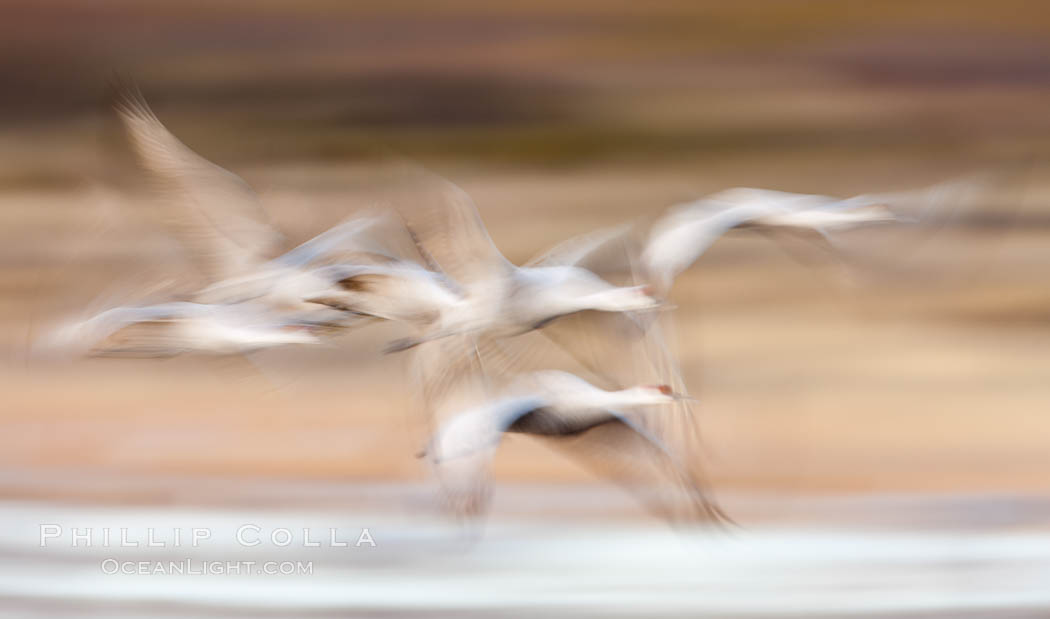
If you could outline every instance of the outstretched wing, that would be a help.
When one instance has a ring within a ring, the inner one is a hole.
[[[299,268],[343,254],[369,254],[394,258],[381,241],[386,232],[382,227],[388,223],[389,217],[381,213],[373,213],[349,218],[272,260],[274,264],[286,267]]]
[[[608,270],[621,271],[629,266],[625,261],[624,245],[629,239],[629,234],[632,228],[631,224],[621,224],[576,236],[561,242],[544,252],[532,258],[522,266],[529,267],[556,266],[578,266],[589,270],[601,276]]]
[[[159,120],[134,87],[126,87],[119,94],[115,105],[140,165],[145,170],[163,205],[161,217],[189,253],[190,257],[210,283],[240,275],[266,260],[280,238],[268,222],[255,193],[241,178],[195,153],[175,137]]]
[[[673,521],[699,520],[722,524],[731,522],[711,497],[703,481],[657,436],[630,418],[611,411],[611,419],[576,435],[565,437],[543,437],[549,444],[589,469],[629,489],[652,511]]]
[[[420,252],[451,277],[465,286],[484,281],[496,281],[507,276],[513,267],[496,247],[488,233],[473,201],[467,193],[451,182],[430,173],[417,172],[404,181],[394,195],[394,206],[420,248]]]
[[[111,340],[115,336],[133,326],[138,326],[132,339],[139,344],[135,348],[164,349],[170,348],[169,334],[171,321],[201,313],[201,306],[191,303],[176,302],[138,307],[128,306],[111,308],[83,321],[62,326],[43,339],[40,345],[41,350],[79,354],[91,352],[98,353],[125,347]]]
[[[480,356],[473,338],[468,335],[452,335],[447,337],[424,342],[414,348],[410,357],[409,370],[417,387],[417,394],[420,400],[418,410],[422,411],[427,426],[439,423],[457,413],[472,407],[489,398],[490,391],[488,379],[480,364]]]
[[[982,206],[981,199],[988,197],[988,190],[995,176],[990,173],[983,173],[957,178],[910,190],[873,194],[864,194],[844,199],[838,203],[842,209],[855,209],[875,205],[885,205],[901,218],[919,223],[935,223],[945,218],[966,214],[976,206]]]
[[[441,425],[428,447],[427,455],[441,484],[448,507],[457,514],[470,517],[480,515],[487,506],[489,493],[489,467],[505,430],[518,419],[546,405],[542,399],[532,397],[504,398],[484,403],[460,413]]]
[[[649,354],[654,342],[649,330],[650,325],[659,318],[660,310],[641,313],[585,311],[562,317],[543,328],[541,332],[545,337],[574,358],[592,377],[596,383],[606,388],[620,388],[648,381],[662,383],[666,381],[650,372]],[[632,286],[648,283],[639,256],[641,249],[637,239],[626,232],[611,238],[602,245],[603,261],[590,265],[599,270],[601,275],[617,280],[617,285]],[[646,374],[646,381],[638,381],[641,374]]]
[[[593,383],[608,389],[617,389],[640,384],[668,384],[675,393],[686,395],[690,393],[681,370],[676,343],[674,317],[671,312],[652,312],[641,314],[598,312],[584,312],[562,318],[541,330],[542,334],[575,359],[589,374]],[[668,446],[680,460],[680,468],[691,476],[693,485],[700,485],[705,454],[698,416],[692,401],[685,399],[668,406],[638,408],[627,416],[633,425],[644,430],[646,436],[654,439],[662,446]]]
[[[641,265],[644,277],[657,288],[659,293],[666,296],[677,276],[692,265],[710,246],[729,230],[754,218],[781,210],[779,203],[759,200],[737,201],[738,194],[723,192],[714,196],[691,203],[672,207],[669,212],[653,224],[641,258]]]

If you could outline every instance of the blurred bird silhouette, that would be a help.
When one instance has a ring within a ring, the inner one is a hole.
[[[512,336],[540,328],[563,316],[590,310],[606,312],[635,312],[655,309],[660,305],[645,286],[614,286],[583,267],[568,263],[556,264],[552,261],[519,267],[508,261],[493,243],[472,200],[462,189],[443,179],[438,179],[431,193],[439,198],[439,204],[416,203],[402,207],[400,211],[420,250],[432,267],[446,274],[457,283],[463,292],[462,300],[440,316],[422,336],[393,342],[389,351],[399,351],[416,346],[424,342],[459,334],[500,337]]]
[[[811,233],[834,250],[840,249],[833,235],[838,232],[876,224],[926,222],[944,216],[978,192],[982,179],[962,179],[910,191],[880,194],[870,194],[844,198],[752,188],[735,188],[722,191],[696,201],[671,207],[651,228],[641,256],[641,269],[661,296],[666,296],[678,275],[687,269],[714,243],[730,229],[746,227],[767,230],[788,230]]]
[[[256,194],[241,178],[191,151],[162,124],[135,87],[123,86],[115,105],[155,203],[147,207],[182,244],[200,276],[184,295],[164,302],[114,307],[62,327],[42,340],[42,347],[95,355],[165,356],[187,352],[238,354],[276,346],[318,344],[321,337],[380,319],[402,324],[411,334],[389,343],[387,352],[413,349],[409,359],[410,381],[418,387],[428,440],[425,452],[454,511],[463,516],[480,516],[487,506],[490,464],[505,434],[536,436],[634,491],[654,511],[672,520],[728,521],[703,482],[700,425],[675,352],[674,308],[665,302],[675,280],[727,231],[738,228],[806,233],[839,252],[837,233],[870,225],[930,221],[975,192],[974,180],[955,181],[912,191],[840,198],[751,188],[732,188],[670,209],[646,231],[628,223],[566,239],[518,267],[505,258],[493,242],[472,199],[454,183],[415,167],[389,186],[390,208],[366,210],[282,254],[283,235],[270,224]]]
[[[281,345],[319,343],[318,338],[311,332],[325,327],[315,319],[276,313],[266,306],[248,303],[231,305],[173,302],[139,307],[118,307],[104,311],[84,321],[65,325],[44,338],[40,345],[46,351],[74,351],[101,356],[125,356],[158,357],[174,355],[185,352],[205,352],[219,354],[243,353]],[[126,331],[132,325],[134,330]]]
[[[439,427],[424,453],[435,469],[444,489],[449,506],[460,515],[470,517],[483,513],[489,497],[488,468],[504,435],[515,433],[544,438],[591,468],[629,486],[644,499],[651,508],[667,516],[724,522],[728,519],[706,495],[700,482],[692,476],[687,465],[658,438],[621,412],[635,407],[672,404],[683,399],[666,385],[647,385],[612,391],[603,390],[565,372],[547,371],[522,376],[507,395],[491,399],[452,417]],[[667,483],[679,494],[668,493]]]

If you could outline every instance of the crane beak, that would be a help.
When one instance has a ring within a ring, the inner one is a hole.
[[[697,402],[699,399],[689,396],[675,393],[670,395],[674,400],[678,401],[682,401]]]

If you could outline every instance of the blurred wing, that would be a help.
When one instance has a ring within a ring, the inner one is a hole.
[[[996,175],[985,173],[951,180],[914,190],[875,194],[865,194],[849,198],[841,201],[841,208],[853,209],[873,205],[886,205],[899,219],[929,226],[943,225],[949,221],[970,215],[976,207],[985,206],[990,196],[992,187],[995,183]]]
[[[470,517],[480,515],[487,506],[489,494],[489,468],[503,435],[504,430],[518,419],[545,403],[538,398],[509,398],[479,405],[450,419],[440,427],[428,449],[435,471],[439,479],[448,507],[458,515]]]
[[[664,216],[653,224],[641,260],[644,276],[659,288],[660,293],[666,295],[677,276],[692,265],[705,251],[727,231],[741,224],[768,213],[778,211],[781,207],[779,202],[758,200],[739,202],[722,198],[722,193],[715,197],[702,199],[696,202],[674,207]]]
[[[432,175],[409,182],[397,195],[396,208],[420,249],[420,252],[456,281],[468,286],[479,281],[493,281],[507,276],[513,267],[498,250],[491,239],[471,198],[460,188],[449,181]]]
[[[627,313],[587,311],[562,317],[541,329],[540,333],[571,356],[592,375],[596,384],[605,388],[620,388],[638,383],[635,379],[637,375],[636,369],[646,346],[646,333],[649,320],[646,316],[635,316]]]
[[[391,260],[383,264],[353,264],[322,267],[313,272],[332,285],[333,290],[319,297],[310,298],[310,302],[321,303],[347,311],[369,315],[388,320],[397,320],[423,326],[433,323],[447,304],[454,302],[457,292],[450,281],[441,274],[425,270],[415,263]]]
[[[673,312],[652,312],[641,314],[598,312],[583,312],[559,319],[541,330],[542,334],[575,359],[590,374],[591,382],[606,389],[618,389],[641,384],[668,384],[676,394],[686,395],[690,393],[681,370],[678,352],[674,347],[676,340]],[[680,455],[687,466],[699,466],[703,458],[703,441],[696,412],[690,400],[682,400],[670,406],[638,408],[639,414],[631,413],[631,420]]]
[[[593,383],[606,389],[620,389],[639,384],[667,384],[677,394],[688,395],[691,391],[685,383],[676,351],[672,345],[674,328],[673,317],[669,314],[632,316],[624,314],[590,312],[564,318],[564,324],[554,323],[541,332],[574,357],[577,362],[587,370]],[[640,415],[636,419],[663,440],[693,457],[699,456],[702,446],[698,424],[690,401],[679,401],[669,413],[666,406],[654,410],[660,414]]]
[[[442,461],[472,456],[477,452],[486,451],[497,447],[506,431],[531,413],[543,409],[548,403],[541,398],[533,397],[510,397],[483,403],[451,418],[440,427],[433,446],[435,450],[434,458]]]
[[[642,407],[632,419],[668,445],[679,455],[686,466],[699,467],[705,458],[704,444],[696,402],[684,398],[669,406],[651,407]],[[673,392],[687,397],[693,392],[686,383],[681,367],[679,351],[675,349],[674,343],[679,341],[673,315],[665,314],[651,321],[641,348],[641,361],[636,367],[640,382],[666,384],[670,386]]]
[[[264,261],[281,238],[269,224],[254,192],[240,177],[214,164],[193,152],[166,129],[135,89],[126,89],[120,95],[116,107],[141,166],[149,175],[167,207],[162,216],[210,283],[240,275]]]
[[[560,243],[531,259],[522,266],[529,267],[556,266],[578,266],[589,270],[601,276],[604,270],[622,272],[629,267],[625,253],[625,248],[632,226],[627,223],[576,236]]]
[[[271,262],[288,267],[302,267],[325,259],[337,254],[348,253],[358,253],[378,255],[390,255],[381,241],[381,226],[388,218],[378,214],[350,218],[276,258]]]
[[[610,479],[632,491],[654,512],[675,521],[688,520],[702,520],[718,523],[730,522],[708,493],[701,479],[692,473],[661,440],[630,419],[615,413],[616,418],[572,437],[543,437],[553,446],[594,472]]]
[[[888,258],[899,260],[910,254],[941,227],[971,219],[983,208],[993,205],[1000,194],[1001,174],[982,173],[913,190],[875,194],[865,194],[835,201],[819,210],[790,213],[780,222],[773,216],[772,226],[759,226],[759,230],[782,241],[779,245],[801,261],[812,263],[814,258],[833,257],[846,282],[853,279],[849,271],[861,263],[869,267],[886,263]],[[868,224],[897,223],[906,225],[863,234],[850,232]],[[809,246],[821,249],[821,254],[809,255],[792,251],[792,241],[809,241]],[[766,223],[764,218],[757,223]]]
[[[169,321],[141,321],[130,324],[118,330],[100,342],[89,351],[90,356],[101,357],[146,358],[168,357],[178,355],[188,350],[187,342],[179,334],[177,330],[178,320]]]
[[[654,342],[648,328],[658,317],[656,312],[637,313],[585,311],[559,318],[540,330],[545,337],[571,356],[590,373],[594,383],[608,389],[616,389],[643,383],[638,379],[643,374],[653,379],[649,359]],[[619,284],[629,286],[644,283],[646,278],[639,256],[638,246],[631,237],[621,236],[618,243],[606,243],[606,248],[613,247],[619,252],[618,259],[625,264]],[[661,384],[666,380],[655,380]]]
[[[756,207],[758,211],[767,213],[784,212],[794,212],[808,210],[822,209],[836,204],[841,200],[831,196],[815,194],[807,194],[759,188],[745,187],[737,187],[721,191],[706,198],[706,201],[722,204],[724,208],[746,206]]]
[[[126,348],[121,344],[106,341],[133,326],[139,327],[131,339],[139,343],[148,342],[149,349],[170,347],[170,326],[172,321],[195,311],[196,305],[185,303],[171,303],[140,307],[117,307],[102,312],[84,321],[62,327],[50,334],[42,343],[44,350],[64,351],[76,353],[95,352]],[[129,332],[121,340],[129,341]]]
[[[410,359],[411,367],[410,371],[418,388],[419,409],[424,415],[423,421],[429,426],[439,423],[456,413],[471,408],[488,399],[490,392],[488,381],[481,364],[473,338],[467,335],[453,335],[420,344],[414,349]]]

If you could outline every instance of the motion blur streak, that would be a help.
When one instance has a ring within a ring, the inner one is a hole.
[[[770,616],[1043,616],[1047,613],[1050,401],[1050,166],[1050,7],[1025,0],[734,2],[385,2],[6,0],[0,11],[0,614],[139,616],[519,615]],[[313,565],[310,574],[128,575],[103,573],[105,560],[140,564],[256,561]],[[199,546],[150,546],[150,534],[207,531]],[[123,531],[140,546],[75,546],[73,539]],[[263,544],[249,547],[235,541],[241,526],[257,527]],[[38,545],[43,525],[60,526],[63,536]],[[376,546],[354,547],[364,529]]]

